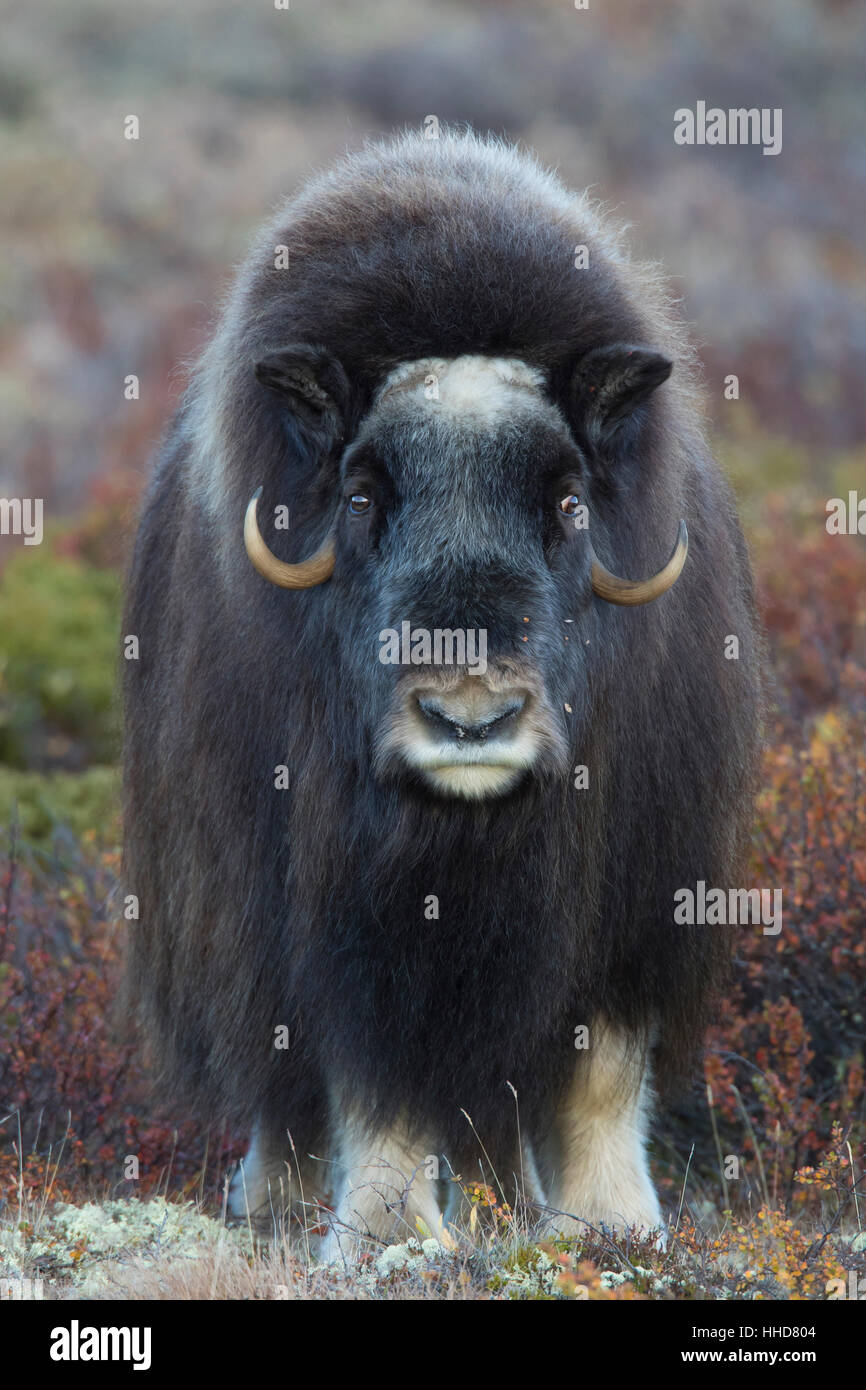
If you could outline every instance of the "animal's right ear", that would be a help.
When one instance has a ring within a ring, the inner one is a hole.
[[[350,391],[348,379],[340,362],[323,347],[306,344],[292,344],[270,352],[255,364],[255,375],[261,384],[282,398],[301,423],[324,440],[335,442],[343,437],[348,414]]]

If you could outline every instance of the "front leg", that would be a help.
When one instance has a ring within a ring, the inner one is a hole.
[[[337,1117],[339,1188],[331,1232],[322,1245],[323,1260],[355,1259],[379,1242],[404,1242],[410,1238],[425,1238],[417,1223],[419,1218],[434,1237],[442,1231],[443,1215],[438,1196],[438,1157],[429,1141],[410,1139],[403,1124],[384,1131],[373,1131],[359,1113],[351,1111]]]
[[[273,1214],[292,1210],[302,1225],[315,1224],[316,1198],[321,1195],[324,1175],[322,1167],[306,1154],[306,1145],[292,1149],[288,1129],[261,1116],[254,1126],[248,1150],[229,1186],[228,1213],[235,1218],[272,1218]]]
[[[566,1234],[586,1232],[586,1223],[619,1231],[631,1228],[644,1232],[662,1227],[662,1213],[650,1176],[645,1148],[651,1099],[646,1039],[630,1036],[613,1026],[597,1020],[590,1033],[590,1049],[577,1068],[559,1107],[555,1123],[555,1171],[551,1185],[551,1205],[568,1216],[555,1218],[555,1225]]]

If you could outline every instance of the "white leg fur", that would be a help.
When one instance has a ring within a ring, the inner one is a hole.
[[[602,1225],[621,1231],[628,1227],[645,1231],[662,1226],[662,1214],[649,1172],[645,1146],[651,1095],[647,1064],[639,1048],[631,1055],[621,1032],[597,1023],[592,1033],[590,1053],[578,1069],[557,1115],[556,1130],[558,1169],[551,1184],[550,1205],[598,1228]],[[555,1223],[566,1235],[587,1230],[580,1220],[557,1217]]]
[[[434,1237],[442,1228],[443,1215],[439,1203],[435,1181],[425,1176],[425,1164],[436,1149],[422,1143],[409,1143],[401,1126],[373,1135],[359,1117],[344,1118],[340,1143],[340,1186],[331,1233],[323,1243],[322,1258],[332,1261],[339,1258],[356,1259],[365,1249],[365,1237],[394,1242],[423,1238],[416,1225],[419,1216]]]
[[[261,1216],[287,1209],[289,1204],[312,1203],[322,1180],[305,1155],[292,1153],[287,1133],[273,1135],[260,1124],[255,1124],[248,1150],[229,1186],[228,1213],[234,1217]]]

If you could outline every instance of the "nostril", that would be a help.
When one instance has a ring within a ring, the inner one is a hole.
[[[445,697],[422,696],[417,699],[417,706],[424,719],[441,733],[459,741],[483,741],[507,731],[523,711],[527,698],[525,694],[511,695],[503,702],[498,703],[483,711],[461,708],[462,701],[456,701],[454,705],[447,704]]]
[[[511,697],[505,705],[487,723],[488,729],[517,717],[522,711],[526,703],[526,695],[521,694]]]
[[[493,738],[508,731],[509,727],[516,721],[525,704],[525,697],[521,696],[509,700],[506,704],[487,715],[480,717],[472,727],[467,730],[467,736],[482,740]]]
[[[446,732],[452,736],[461,737],[465,736],[465,729],[456,716],[451,713],[434,697],[419,697],[417,703],[419,709],[425,720],[442,732]]]

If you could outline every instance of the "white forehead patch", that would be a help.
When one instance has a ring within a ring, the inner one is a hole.
[[[513,412],[517,404],[543,403],[544,373],[517,358],[504,358],[479,355],[464,355],[456,358],[427,358],[401,364],[390,373],[377,393],[375,406],[408,403],[484,425]]]

